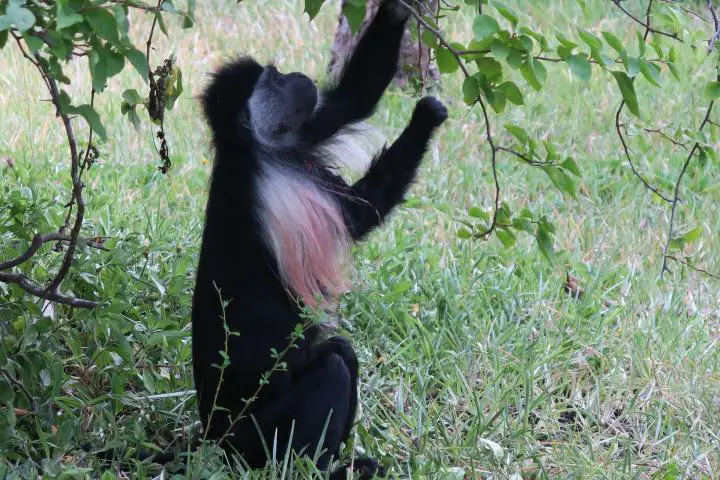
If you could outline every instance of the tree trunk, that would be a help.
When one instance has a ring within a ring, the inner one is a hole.
[[[435,64],[431,61],[430,48],[418,40],[414,40],[411,33],[411,29],[416,29],[416,38],[421,38],[425,29],[415,21],[411,19],[407,25],[401,46],[398,68],[394,81],[400,88],[405,88],[411,80],[419,82],[424,89],[427,85],[438,81],[439,73]],[[368,0],[366,6],[366,14],[357,34],[353,35],[347,19],[342,10],[348,0],[342,0],[340,15],[331,52],[331,58],[328,68],[329,75],[332,80],[336,80],[354,49],[360,37],[376,14],[379,4],[378,0]],[[437,0],[422,0],[422,9],[434,13],[437,9]]]

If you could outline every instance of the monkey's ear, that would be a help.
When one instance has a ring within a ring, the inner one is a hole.
[[[231,121],[237,117],[251,95],[259,77],[263,71],[263,67],[250,57],[240,57],[222,66],[213,74],[212,79],[202,94],[201,99],[204,112],[210,123],[214,127],[222,123]]]

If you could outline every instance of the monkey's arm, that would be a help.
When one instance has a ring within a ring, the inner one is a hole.
[[[397,140],[386,150],[376,157],[366,174],[350,188],[350,194],[344,201],[343,205],[349,228],[354,240],[359,240],[371,230],[377,226],[393,208],[404,200],[404,196],[415,177],[417,169],[426,150],[432,134],[447,118],[447,109],[434,97],[426,97],[418,102],[410,122]]]
[[[331,137],[345,125],[360,121],[370,116],[396,72],[400,46],[408,16],[408,10],[401,4],[402,0],[383,0],[375,17],[363,35],[342,74],[337,86],[323,93],[320,107],[314,115],[302,128],[301,137],[308,145],[315,145]]]

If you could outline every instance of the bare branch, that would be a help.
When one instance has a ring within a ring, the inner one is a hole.
[[[431,26],[422,16],[422,15],[404,0],[401,0],[402,5],[411,13],[416,20],[435,35],[438,40],[455,58],[458,64],[466,77],[469,77],[470,75],[466,67],[461,60],[461,55],[457,49],[456,49],[447,41],[439,30]]]
[[[513,155],[530,165],[537,166],[548,166],[553,165],[553,162],[546,162],[542,161],[534,160],[524,154],[510,148],[505,147],[501,146],[495,146],[495,149],[499,151],[503,151]]]
[[[44,299],[84,308],[91,308],[98,305],[98,303],[66,296],[58,293],[58,288],[68,273],[73,260],[84,217],[85,202],[82,195],[81,168],[79,164],[79,154],[71,117],[63,111],[60,99],[60,94],[56,80],[44,66],[38,53],[31,57],[22,45],[22,37],[13,30],[12,35],[16,41],[23,55],[27,59],[36,67],[47,87],[56,111],[56,116],[60,117],[64,127],[70,152],[72,191],[72,198],[77,208],[75,220],[68,242],[68,247],[61,265],[52,281],[44,288],[25,275],[5,272],[1,272],[0,281],[17,284],[27,292]],[[42,237],[36,237],[27,252],[15,259],[2,263],[5,267],[0,270],[5,270],[26,261],[33,256],[44,242]],[[92,128],[90,128],[90,142],[92,139]]]
[[[484,238],[494,231],[497,226],[497,218],[499,209],[500,187],[497,172],[497,153],[498,149],[495,144],[493,138],[487,109],[481,98],[478,98],[477,102],[481,107],[485,122],[486,132],[486,138],[491,148],[491,163],[495,190],[493,216],[491,224],[485,231],[474,235],[475,238]]]
[[[663,251],[663,263],[661,272],[661,276],[666,272],[670,272],[667,264],[669,259],[668,252],[673,237],[674,224],[676,213],[676,208],[679,201],[679,192],[682,181],[689,165],[700,146],[699,142],[695,142],[686,159],[675,183],[674,196],[672,202],[671,214],[666,242]],[[709,123],[709,119],[715,102],[711,101],[709,105],[705,116],[698,129],[701,130]]]
[[[61,119],[65,129],[71,156],[71,171],[72,193],[76,207],[76,212],[75,219],[70,236],[71,239],[69,243],[62,263],[56,275],[47,288],[47,293],[52,294],[57,293],[57,289],[68,273],[73,260],[80,232],[84,218],[85,206],[84,199],[82,193],[83,185],[80,178],[80,172],[79,157],[76,139],[69,114],[63,112],[60,102],[60,95],[55,78],[50,73],[40,66],[41,73],[47,78],[53,103],[55,105],[57,114]],[[90,139],[92,136],[92,127],[90,127]]]
[[[625,105],[624,99],[620,104],[615,117],[615,125],[617,134],[622,144],[623,149],[628,162],[634,175],[643,183],[646,188],[654,193],[667,202],[671,204],[672,199],[661,192],[650,184],[635,167],[626,141],[622,131],[623,126],[620,120],[620,116]]]
[[[23,263],[27,261],[34,256],[43,244],[48,242],[59,241],[72,242],[71,238],[60,233],[49,233],[51,234],[42,235],[38,234],[34,236],[28,249],[21,255],[5,262],[0,263],[0,271],[7,270]],[[86,242],[88,246],[98,249],[108,251],[108,249],[97,242]]]
[[[665,258],[676,261],[698,272],[706,275],[716,280],[720,280],[720,276],[712,273],[704,269],[698,267],[681,258],[671,255],[665,255]]]
[[[720,38],[720,21],[715,7],[713,4],[712,0],[708,0],[707,4],[712,16],[714,25],[714,33],[708,42],[708,46],[707,53],[710,54],[714,48],[715,44]]]
[[[98,302],[86,300],[62,294],[56,291],[50,291],[32,280],[24,274],[20,274],[4,272],[0,272],[0,282],[17,284],[25,291],[37,297],[58,303],[78,308],[95,308],[101,304]]]
[[[613,0],[613,4],[614,4],[622,11],[633,20],[637,23],[642,26],[646,28],[645,38],[649,32],[667,37],[672,38],[682,43],[684,43],[678,36],[676,33],[670,33],[659,30],[654,28],[650,25],[649,21],[644,21],[640,19],[635,16],[622,6],[619,0]],[[652,0],[648,3],[650,8],[652,4]],[[647,15],[649,19],[649,14],[647,14]]]
[[[645,131],[652,134],[656,134],[660,136],[668,141],[674,145],[682,148],[687,151],[688,149],[687,145],[684,143],[676,140],[665,133],[662,128],[644,128],[644,132]]]

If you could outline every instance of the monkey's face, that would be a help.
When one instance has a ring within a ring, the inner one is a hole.
[[[273,66],[269,65],[264,69],[257,82],[248,103],[250,118],[250,125],[255,136],[259,141],[267,145],[282,144],[285,139],[302,126],[311,116],[316,106],[318,99],[317,89],[312,80],[303,74],[298,72],[282,74]]]

